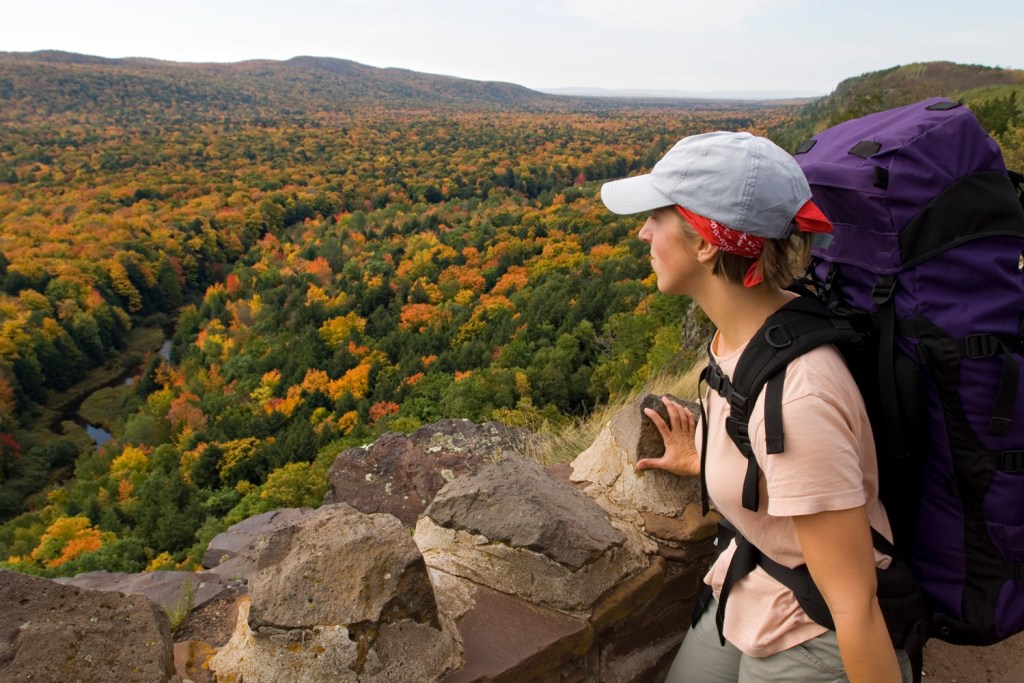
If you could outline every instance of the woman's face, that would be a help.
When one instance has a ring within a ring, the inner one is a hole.
[[[639,233],[639,238],[650,245],[651,264],[656,275],[659,291],[668,294],[690,294],[691,290],[689,286],[692,280],[702,269],[698,261],[695,242],[700,240],[684,229],[684,221],[681,215],[671,207],[663,207],[651,212]]]

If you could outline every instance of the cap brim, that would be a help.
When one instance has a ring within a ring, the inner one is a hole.
[[[645,174],[606,183],[601,187],[601,198],[606,207],[614,213],[623,215],[639,213],[674,204],[672,200],[653,187],[650,174]]]

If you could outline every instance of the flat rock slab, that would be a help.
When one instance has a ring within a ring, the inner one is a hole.
[[[407,527],[414,527],[419,516],[441,488],[451,480],[479,469],[510,453],[521,453],[528,441],[539,437],[525,429],[508,427],[494,421],[478,425],[470,421],[449,419],[420,428],[410,434],[386,433],[371,444],[343,451],[334,462],[329,473],[330,488],[323,503],[345,503],[366,514],[382,512],[394,515]]]
[[[313,508],[286,508],[256,515],[233,525],[223,532],[214,537],[208,545],[202,560],[203,566],[227,580],[238,579],[247,579],[253,568],[257,541],[263,535],[282,525],[304,517],[312,512]]]
[[[471,598],[473,605],[458,621],[458,628],[463,640],[465,651],[465,663],[463,668],[444,679],[445,683],[464,683],[501,680],[529,681],[585,653],[593,642],[593,632],[587,621],[543,608],[481,586],[476,586]]]
[[[45,579],[0,570],[0,677],[1,681],[59,681],[106,682],[111,681],[149,683],[169,681],[173,675],[173,646],[168,618],[160,608],[143,596],[86,590]]]
[[[85,589],[143,595],[166,610],[187,606],[193,609],[200,607],[220,596],[227,589],[227,583],[217,574],[208,572],[158,571],[128,574],[124,573],[101,571],[94,571],[73,576],[55,579],[58,583]],[[192,597],[189,601],[185,587],[186,583],[191,584]]]

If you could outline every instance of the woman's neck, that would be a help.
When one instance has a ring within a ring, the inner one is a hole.
[[[696,298],[698,304],[718,330],[714,351],[717,356],[724,356],[730,354],[747,343],[764,323],[766,319],[794,297],[792,293],[780,289],[763,286],[747,288],[740,284],[730,284],[719,278],[713,278],[706,291]]]

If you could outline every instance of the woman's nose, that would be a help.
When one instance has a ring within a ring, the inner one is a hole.
[[[641,228],[638,235],[640,240],[646,242],[650,242],[652,229],[651,228],[651,219],[647,219]]]

